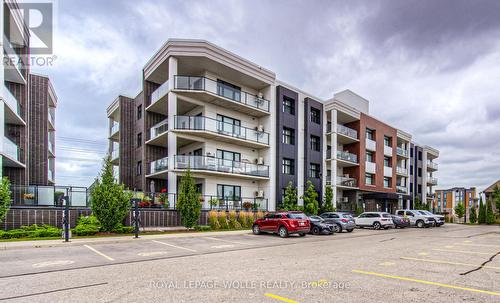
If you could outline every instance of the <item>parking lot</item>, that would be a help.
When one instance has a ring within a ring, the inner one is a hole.
[[[0,251],[0,300],[19,301],[68,302],[156,301],[169,302],[354,302],[405,302],[440,301],[497,302],[500,298],[500,231],[498,226],[467,226],[449,224],[438,228],[391,230],[358,229],[353,232],[324,236],[291,237],[285,239],[272,235],[253,235],[249,232],[230,234],[207,233],[181,237],[169,236],[147,237],[141,239],[111,243],[90,243],[65,247],[10,249]]]

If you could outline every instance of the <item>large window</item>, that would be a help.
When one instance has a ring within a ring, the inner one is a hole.
[[[286,113],[293,115],[295,115],[295,100],[286,96],[283,96],[283,112]]]
[[[282,142],[285,144],[295,145],[295,130],[291,128],[283,127],[282,136]]]
[[[391,159],[390,157],[384,156],[384,166],[387,167],[392,167],[391,163]]]
[[[217,158],[220,159],[239,162],[241,161],[241,154],[236,152],[227,151],[225,150],[217,149]]]
[[[311,178],[320,178],[320,164],[310,163],[309,176]]]
[[[241,100],[241,88],[237,86],[219,79],[217,81],[217,91],[218,95],[234,100],[240,102]]]
[[[137,110],[137,120],[140,120],[142,117],[142,104],[140,105],[138,105]]]
[[[371,162],[371,163],[375,162],[374,157],[374,153],[371,151],[366,151],[366,160],[367,162]]]
[[[384,177],[384,187],[386,188],[390,188],[391,186],[391,178],[387,177]]]
[[[366,129],[366,138],[371,140],[375,140],[374,137],[375,137],[374,132],[374,130],[367,128]]]
[[[310,111],[310,116],[311,122],[319,124],[321,123],[320,113],[321,113],[319,109],[311,108]]]
[[[226,185],[222,184],[218,184],[217,187],[217,193],[218,197],[222,199],[229,200],[237,201],[241,200],[241,188],[240,186]]]
[[[388,136],[384,136],[384,145],[390,147],[392,146],[392,138]]]
[[[137,136],[137,147],[141,147],[142,145],[142,133],[138,133]]]
[[[282,173],[288,175],[294,175],[294,161],[293,159],[283,158],[282,161]]]
[[[365,176],[365,184],[368,185],[373,185],[374,183],[374,175],[369,173],[366,173]]]
[[[311,135],[310,138],[310,146],[311,150],[316,151],[320,151],[320,138],[317,136]]]
[[[418,168],[417,171],[417,175],[418,177],[422,177],[422,168]]]
[[[422,158],[422,152],[420,151],[418,151],[418,160],[420,160],[421,162]]]
[[[239,135],[241,132],[241,122],[240,120],[218,114],[217,117],[217,121],[219,121],[218,126],[218,131],[228,133],[232,135]]]

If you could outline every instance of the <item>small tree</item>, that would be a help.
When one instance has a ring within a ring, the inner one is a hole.
[[[3,177],[1,181],[0,188],[0,224],[4,219],[10,207],[11,199],[10,182],[8,178],[9,177]]]
[[[495,217],[493,212],[492,205],[493,201],[489,200],[491,201],[486,201],[486,224],[490,225],[495,223]]]
[[[477,214],[475,206],[473,205],[470,210],[470,212],[469,219],[470,223],[475,224],[477,221]]]
[[[181,221],[183,225],[187,228],[191,228],[195,226],[199,218],[201,213],[201,209],[202,205],[199,201],[199,194],[196,189],[196,186],[194,180],[191,176],[189,166],[185,174],[182,178],[179,188],[178,194],[177,207],[180,213],[181,217]]]
[[[454,210],[456,215],[459,219],[459,221],[464,217],[465,213],[465,208],[463,203],[461,202],[460,202],[455,206]]]
[[[335,209],[332,203],[333,197],[333,190],[331,186],[326,186],[325,191],[324,203],[323,203],[322,207],[322,211],[324,212],[328,212],[335,211]]]
[[[422,209],[422,204],[419,196],[415,196],[414,199],[414,209],[418,210],[421,209]]]
[[[315,189],[314,186],[311,181],[308,180],[306,184],[307,189],[302,197],[304,204],[304,210],[307,215],[317,215],[318,211],[319,205],[317,198],[318,198],[318,194]]]
[[[285,196],[283,199],[283,209],[288,211],[293,210],[297,210],[297,191],[296,187],[293,187],[293,184],[290,180],[285,190]]]
[[[132,193],[125,191],[123,184],[117,184],[113,175],[113,169],[111,161],[109,157],[105,158],[102,171],[91,191],[90,198],[92,212],[101,224],[102,231],[111,232],[117,225],[121,224],[129,212],[130,204],[130,200],[132,197]]]
[[[480,196],[479,208],[478,223],[481,224],[485,224],[486,222],[486,211],[485,206],[482,201],[482,199]]]
[[[493,193],[493,198],[496,208],[496,214],[499,219],[500,217],[500,188],[497,186],[495,186]]]

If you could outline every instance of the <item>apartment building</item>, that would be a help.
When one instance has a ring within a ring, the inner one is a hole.
[[[0,75],[3,86],[0,105],[0,132],[2,133],[0,145],[1,163],[1,176],[7,176],[13,185],[26,185],[30,184],[43,185],[50,185],[54,183],[55,177],[55,109],[57,105],[57,97],[48,76],[30,75],[30,68],[28,64],[29,56],[30,35],[27,27],[15,1],[2,1],[0,16],[3,18],[0,25],[3,36],[4,59]]]
[[[435,176],[438,170],[438,165],[436,160],[439,156],[439,151],[429,146],[416,144],[411,142],[410,149],[410,194],[412,201],[411,206],[413,206],[416,198],[418,198],[421,202],[430,203],[434,200],[434,187],[438,185],[438,180]]]
[[[477,191],[475,187],[466,188],[462,187],[456,187],[448,189],[439,189],[435,190],[432,204],[432,208],[435,212],[448,214],[450,216],[455,216],[455,212],[454,208],[460,203],[463,203],[466,210],[466,222],[469,220],[470,210],[474,205],[478,213],[478,195]]]
[[[118,96],[107,109],[109,124],[109,151],[118,181],[124,183],[128,188],[148,192],[167,191],[173,201],[181,177],[189,166],[207,208],[210,198],[217,197],[225,207],[240,207],[245,202],[255,202],[262,208],[274,210],[282,203],[285,188],[290,182],[297,187],[299,197],[303,195],[306,184],[309,180],[322,198],[326,186],[333,186],[338,209],[352,211],[359,207],[372,210],[393,210],[411,204],[409,167],[410,163],[411,135],[369,116],[369,101],[348,90],[337,93],[329,100],[323,100],[277,79],[274,73],[204,40],[171,39],[149,60],[143,70],[143,88],[136,97]]]

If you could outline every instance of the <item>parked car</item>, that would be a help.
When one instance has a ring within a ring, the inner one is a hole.
[[[302,212],[294,211],[289,211],[285,212],[275,212],[267,213],[264,218],[255,220],[252,228],[254,234],[259,234],[263,232],[268,233],[275,233],[283,238],[287,237],[291,234],[298,234],[301,236],[305,236],[310,230],[310,221],[306,215]]]
[[[366,227],[372,227],[377,230],[382,228],[387,229],[395,226],[392,220],[391,214],[384,212],[364,212],[355,218],[355,222],[356,226],[361,228]]]
[[[434,226],[439,227],[445,223],[445,217],[441,215],[433,214],[432,212],[425,210],[418,210],[419,213],[433,217],[434,221]]]
[[[326,222],[334,225],[335,230],[333,230],[337,233],[341,233],[344,229],[348,232],[352,232],[356,226],[355,221],[351,214],[347,213],[339,212],[327,212],[320,215]]]
[[[407,218],[401,216],[395,215],[391,215],[393,221],[395,226],[395,228],[401,228],[410,227],[410,220]]]
[[[417,210],[396,210],[396,215],[404,217],[406,217],[410,220],[410,224],[411,226],[415,226],[421,228],[425,227],[429,227],[434,224],[434,218],[431,216],[419,213]]]
[[[333,234],[334,232],[334,228],[333,224],[330,224],[325,221],[326,220],[319,216],[309,216],[310,224],[310,233],[315,235],[326,234]]]

